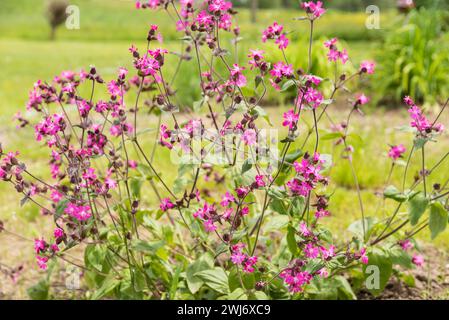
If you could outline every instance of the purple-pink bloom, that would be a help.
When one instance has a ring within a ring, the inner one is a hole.
[[[424,264],[424,257],[422,255],[416,254],[414,255],[413,255],[412,259],[412,263],[416,265],[418,267],[422,267]]]
[[[388,153],[388,157],[389,157],[394,160],[398,160],[397,159],[402,157],[402,156],[406,151],[406,149],[403,144],[399,144],[401,145],[391,146],[391,147]]]
[[[287,126],[291,129],[293,129],[295,126],[299,118],[299,114],[296,114],[293,109],[290,109],[290,110],[284,113],[283,116],[284,120],[282,123],[283,126]]]
[[[166,211],[170,209],[174,208],[175,205],[171,202],[170,198],[164,198],[163,200],[162,198],[160,205],[160,209],[165,212]]]

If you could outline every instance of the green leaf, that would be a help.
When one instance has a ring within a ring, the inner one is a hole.
[[[130,184],[131,192],[134,197],[138,198],[140,197],[140,193],[143,181],[139,179],[130,179]]]
[[[278,199],[273,199],[270,205],[270,208],[274,211],[280,214],[285,215],[287,214],[287,209],[283,201]]]
[[[446,229],[448,222],[448,212],[440,202],[436,202],[431,205],[429,223],[429,227],[431,232],[431,236],[432,240],[434,239],[442,232]]]
[[[297,159],[303,155],[303,151],[300,149],[296,149],[291,152],[288,153],[285,157],[285,162],[292,163],[297,160]]]
[[[187,285],[191,293],[194,294],[198,292],[201,287],[204,283],[204,281],[199,277],[195,275],[195,274],[208,269],[210,268],[209,264],[202,258],[200,258],[193,263],[188,266],[186,272],[186,277]]]
[[[86,247],[85,251],[84,256],[86,266],[89,267],[93,268],[101,272],[106,258],[106,251],[100,246],[90,244]]]
[[[404,194],[399,191],[395,186],[391,185],[384,190],[384,197],[387,198],[392,199],[398,202],[404,202],[408,199],[407,195]]]
[[[252,164],[248,159],[246,160],[245,160],[242,166],[241,175],[242,173],[242,175],[248,171],[252,168]]]
[[[389,252],[393,265],[399,265],[403,267],[408,269],[412,267],[413,266],[412,261],[412,259],[409,254],[401,248],[397,246],[396,246],[391,250]]]
[[[250,294],[249,299],[252,300],[269,300],[269,297],[262,291],[255,291],[255,292]]]
[[[287,81],[282,85],[281,91],[285,91],[289,89],[291,87],[295,85],[296,85],[296,84],[295,80],[291,79]]]
[[[214,269],[202,271],[195,274],[195,276],[199,277],[208,286],[212,289],[220,293],[225,294],[229,294],[228,275],[222,268],[216,267]]]
[[[173,300],[175,299],[176,294],[178,287],[179,280],[179,276],[182,270],[181,266],[177,266],[175,273],[173,276],[170,288],[170,299]]]
[[[427,138],[417,137],[414,141],[414,145],[415,149],[421,149],[429,140],[429,138]]]
[[[296,196],[298,197],[294,197],[291,203],[290,209],[289,211],[289,215],[293,217],[299,217],[302,213],[304,209],[305,205],[305,198],[301,196]]]
[[[95,291],[91,298],[91,300],[97,300],[109,294],[114,288],[120,284],[120,282],[116,279],[114,277],[110,276],[111,277],[106,278],[103,283],[99,289]]]
[[[333,140],[338,138],[342,138],[343,136],[343,134],[339,132],[331,132],[333,133],[328,133],[321,136],[320,138],[325,141],[328,140]]]
[[[295,236],[295,229],[291,226],[289,226],[288,229],[287,237],[286,238],[288,247],[293,256],[295,256],[298,250],[298,247],[297,242]]]
[[[418,194],[408,201],[409,215],[410,222],[413,226],[417,224],[420,218],[424,213],[426,210],[429,203],[429,200],[425,197],[423,193]]]
[[[150,242],[149,241],[137,240],[134,245],[133,247],[136,251],[145,252],[149,252],[154,253],[159,249],[163,247],[166,243],[162,240],[158,241],[154,241]]]
[[[55,210],[54,219],[55,221],[59,219],[64,213],[65,208],[66,210],[67,205],[69,202],[69,200],[61,200],[57,205]]]
[[[337,276],[336,275],[335,280],[338,285],[338,294],[339,298],[342,298],[346,300],[356,300],[357,298],[351,287],[351,286],[347,280],[342,276]]]
[[[348,231],[349,231],[356,235],[361,239],[363,239],[363,230],[362,219],[361,219],[354,222],[348,227]],[[370,233],[377,222],[377,219],[374,217],[366,217],[364,221],[366,235],[369,236]]]
[[[39,281],[36,285],[34,285],[27,289],[27,292],[29,296],[32,300],[47,300],[49,297],[49,282],[44,279]]]
[[[242,288],[238,288],[235,290],[228,296],[229,300],[247,300],[248,298],[245,292]]]
[[[363,265],[363,271],[365,279],[367,285],[373,278],[379,277],[375,284],[375,285],[379,284],[373,288],[367,288],[369,292],[370,292],[375,296],[379,295],[384,289],[390,278],[392,274],[392,262],[388,255],[384,252],[378,249],[374,249],[371,253],[368,254],[368,265]],[[371,269],[372,266],[377,266],[378,269]],[[375,273],[379,270],[379,274]],[[367,268],[371,268],[367,271]]]

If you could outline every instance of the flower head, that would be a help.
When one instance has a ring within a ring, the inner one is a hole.
[[[398,145],[392,146],[391,146],[387,156],[394,160],[396,160],[402,157],[402,156],[406,151],[406,149],[403,144]]]
[[[170,198],[164,198],[163,200],[162,198],[160,205],[160,209],[165,212],[166,211],[170,209],[174,208],[175,205],[171,202]]]

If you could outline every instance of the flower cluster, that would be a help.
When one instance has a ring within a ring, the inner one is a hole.
[[[411,127],[416,128],[419,135],[426,137],[433,133],[438,134],[444,131],[444,125],[437,123],[431,123],[426,117],[421,110],[414,102],[410,97],[404,97],[404,101],[409,107],[408,111],[412,121],[410,122]]]
[[[268,27],[263,31],[262,38],[262,42],[266,42],[268,40],[274,40],[276,45],[278,45],[279,49],[283,50],[287,48],[289,43],[289,41],[285,34],[283,25],[281,25],[276,22],[273,23],[273,24]]]
[[[306,2],[302,2],[301,7],[305,10],[308,15],[310,19],[314,20],[320,18],[326,11],[323,7],[323,3],[320,1],[315,2],[313,1],[310,1]]]
[[[243,268],[243,272],[251,273],[255,270],[254,266],[257,262],[258,260],[257,256],[250,256],[246,254],[242,251],[245,246],[246,245],[242,243],[238,243],[234,245],[231,248],[232,253],[230,258],[233,264],[244,267]]]
[[[337,38],[332,38],[332,39],[325,42],[324,45],[329,50],[327,56],[329,61],[335,62],[339,60],[344,64],[348,61],[349,57],[346,49],[339,51],[336,45],[336,44],[338,40]]]
[[[312,156],[305,154],[302,162],[294,162],[294,166],[296,173],[295,177],[291,180],[287,182],[287,186],[292,194],[307,197],[311,191],[315,188],[318,183],[327,184],[327,179],[321,175],[322,166],[321,166],[324,162],[324,160],[320,159],[320,155],[316,153]]]

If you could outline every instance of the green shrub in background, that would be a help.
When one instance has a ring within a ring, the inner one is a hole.
[[[417,8],[425,7],[426,8],[432,8],[445,9],[449,8],[449,1],[447,0],[416,0],[414,1]]]
[[[447,77],[449,73],[449,36],[445,33],[447,14],[443,11],[422,9],[411,12],[406,19],[406,23],[391,30],[388,34],[385,42],[377,57],[379,68],[374,84],[380,100],[389,101],[389,100],[400,101],[403,96],[409,95],[420,102],[433,103],[440,98],[444,98],[449,92]]]

